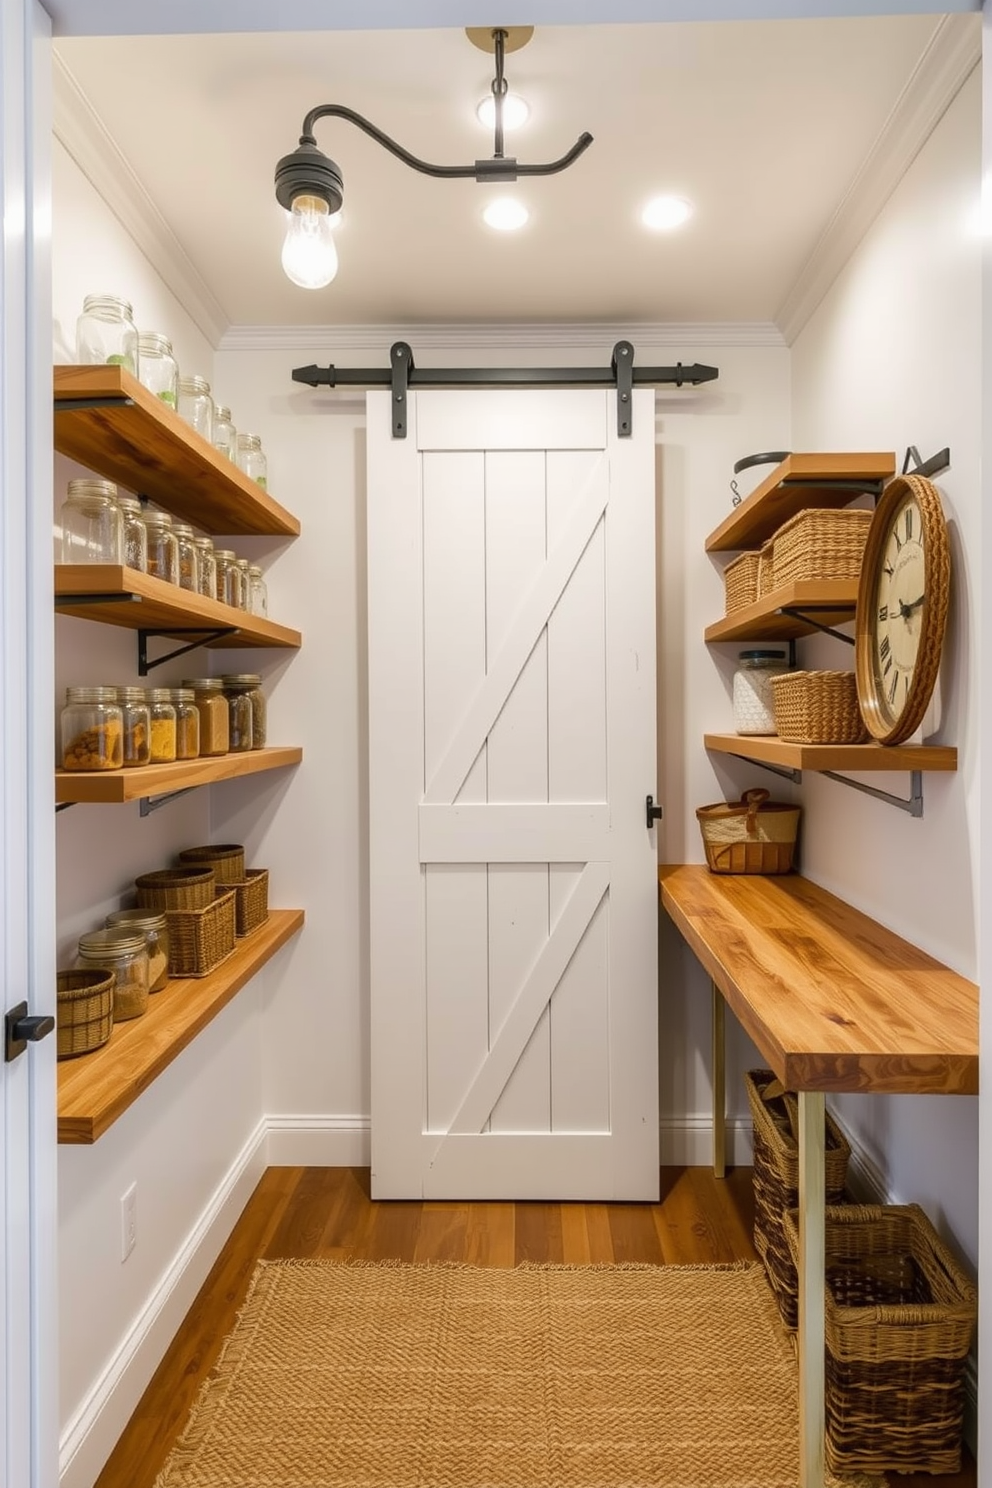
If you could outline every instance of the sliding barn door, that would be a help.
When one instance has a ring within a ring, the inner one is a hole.
[[[645,824],[645,796],[655,790],[654,394],[635,392],[633,438],[617,439],[616,395],[603,391],[490,391],[411,394],[407,439],[391,438],[389,393],[368,396],[368,458],[372,1184],[375,1198],[657,1198],[658,1188],[656,835]]]

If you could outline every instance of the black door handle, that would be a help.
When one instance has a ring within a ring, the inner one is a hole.
[[[23,1002],[5,1014],[5,1061],[10,1062],[24,1052],[29,1042],[37,1042],[48,1036],[55,1029],[55,1018],[49,1015],[27,1015],[27,1002]]]
[[[663,815],[663,807],[655,804],[653,796],[649,794],[646,798],[646,825],[648,830],[651,830],[656,820],[660,820]]]

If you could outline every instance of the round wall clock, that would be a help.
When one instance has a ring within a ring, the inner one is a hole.
[[[895,478],[886,487],[873,516],[862,564],[856,612],[856,673],[858,697],[865,724],[875,741],[889,745],[900,743],[912,735],[922,723],[937,678],[947,618],[951,551],[939,492],[927,478],[910,475]]]

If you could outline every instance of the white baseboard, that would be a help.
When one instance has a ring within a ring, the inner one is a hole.
[[[247,1141],[117,1350],[60,1436],[60,1488],[91,1488],[152,1376],[267,1165],[267,1123],[263,1117]]]
[[[708,1112],[660,1118],[660,1161],[662,1166],[710,1166],[712,1162],[712,1115]],[[726,1156],[729,1165],[750,1165],[752,1160],[751,1137],[751,1122],[748,1116],[727,1116],[726,1123]]]
[[[319,1166],[334,1167],[369,1166],[371,1161],[370,1117],[366,1115],[284,1115],[268,1116],[268,1166]]]

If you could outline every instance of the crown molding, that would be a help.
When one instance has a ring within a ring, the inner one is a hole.
[[[212,346],[216,347],[230,319],[187,255],[177,237],[149,195],[57,50],[53,52],[53,133]]]
[[[852,256],[945,113],[981,59],[981,28],[972,15],[944,15],[937,23],[929,43],[886,120],[879,135],[819,239],[774,319],[788,346],[792,345]]]
[[[440,323],[391,327],[375,325],[233,326],[225,331],[218,344],[218,351],[367,352],[387,354],[394,341],[405,340],[418,352],[489,353],[531,351],[584,351],[603,357],[621,338],[630,340],[641,363],[652,352],[682,351],[684,359],[703,347],[785,347],[781,331],[771,322],[702,322],[698,323],[637,323],[620,326],[593,323],[547,324]]]

